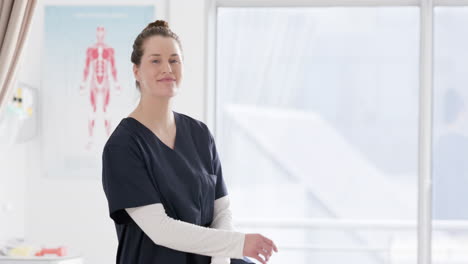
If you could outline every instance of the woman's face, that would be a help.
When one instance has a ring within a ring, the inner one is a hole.
[[[135,78],[139,81],[141,94],[143,95],[156,96],[169,98],[175,96],[177,93],[179,85],[182,79],[183,72],[182,65],[182,56],[180,48],[176,41],[170,37],[154,36],[147,39],[143,44],[143,49],[144,51],[139,66],[134,65],[133,69]]]

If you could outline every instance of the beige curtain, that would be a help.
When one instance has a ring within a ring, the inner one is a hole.
[[[0,114],[11,96],[13,81],[20,57],[29,29],[34,9],[36,4],[36,0],[0,0]]]

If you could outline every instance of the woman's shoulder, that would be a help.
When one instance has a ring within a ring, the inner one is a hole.
[[[123,118],[114,130],[108,139],[104,147],[104,149],[111,147],[115,147],[128,148],[135,144],[135,141],[136,137],[131,125],[127,123],[131,120],[127,120],[130,118]]]
[[[210,132],[209,128],[208,127],[204,122],[185,114],[181,113],[175,112],[183,122],[189,126],[191,130],[195,130],[196,132],[200,132],[204,134],[209,134]]]

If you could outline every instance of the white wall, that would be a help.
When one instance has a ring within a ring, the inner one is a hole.
[[[0,206],[3,201],[14,201],[16,211],[9,214],[9,218],[4,218],[0,211],[0,236],[6,229],[5,224],[14,226],[14,234],[7,234],[19,236],[24,232],[27,239],[47,244],[63,243],[73,249],[79,249],[86,258],[86,263],[115,263],[115,256],[117,241],[113,223],[108,216],[107,206],[99,175],[94,180],[86,179],[70,179],[64,180],[42,177],[42,170],[40,162],[40,145],[39,136],[35,139],[24,144],[13,153],[4,159],[0,168]],[[186,113],[198,119],[204,120],[205,65],[205,0],[169,0],[169,23],[171,27],[181,38],[185,57],[185,74],[182,88],[175,101],[174,107],[176,111]],[[25,48],[24,60],[18,75],[19,80],[39,87],[41,79],[40,71],[43,16],[39,9],[43,7],[43,1],[39,1],[29,40]],[[101,5],[125,1],[105,0],[95,0]],[[22,155],[26,155],[26,160],[22,160]],[[24,172],[20,172],[25,164]]]
[[[0,241],[2,241],[12,237],[20,237],[24,235],[25,213],[25,191],[26,187],[25,182],[26,177],[24,156],[27,152],[27,144],[22,144],[9,147],[2,145],[0,147]]]

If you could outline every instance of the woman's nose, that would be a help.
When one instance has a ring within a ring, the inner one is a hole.
[[[170,63],[165,63],[164,65],[163,72],[166,72],[171,73],[172,71],[172,69]]]

